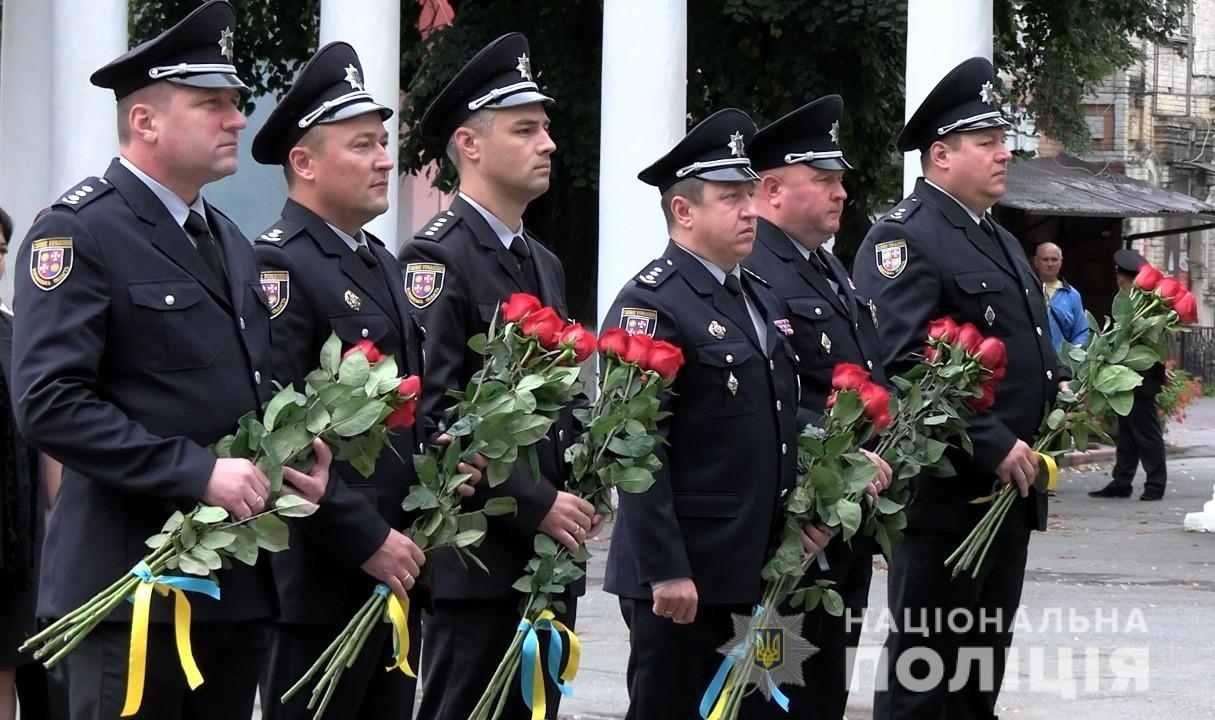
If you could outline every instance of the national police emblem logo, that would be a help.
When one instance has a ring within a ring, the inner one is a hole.
[[[271,319],[277,317],[288,305],[290,294],[290,288],[289,273],[285,271],[262,271],[260,275],[260,284],[270,310]]]
[[[774,697],[783,699],[784,695],[779,689],[779,685],[804,686],[805,680],[801,673],[803,662],[819,650],[801,635],[804,615],[796,614],[786,616],[765,607],[755,616],[733,615],[734,637],[717,651],[736,662],[741,662],[748,657],[759,677],[750,676],[747,684],[756,686],[768,701],[772,701]]]
[[[438,298],[443,288],[445,273],[445,265],[433,263],[410,263],[406,265],[405,280],[405,292],[411,304],[418,308],[425,308]]]
[[[45,238],[34,241],[31,246],[31,276],[36,286],[45,291],[53,290],[65,281],[71,272],[73,261],[73,238],[62,237],[60,238]]]
[[[906,266],[908,255],[905,238],[877,244],[875,248],[877,264],[877,268],[881,274],[888,278],[896,278]]]
[[[621,308],[619,326],[624,329],[631,335],[642,334],[653,337],[656,331],[658,316],[657,312],[649,309],[633,308]]]

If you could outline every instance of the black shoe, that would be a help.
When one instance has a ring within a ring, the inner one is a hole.
[[[1100,489],[1088,492],[1088,496],[1096,498],[1129,498],[1132,494],[1132,486],[1117,486],[1110,484]]]
[[[1139,496],[1139,500],[1144,501],[1159,501],[1163,499],[1164,493],[1146,490]]]

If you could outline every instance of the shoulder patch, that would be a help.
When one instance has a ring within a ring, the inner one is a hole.
[[[438,213],[425,225],[416,232],[413,236],[418,239],[438,241],[453,227],[460,223],[460,219],[455,213],[450,210],[443,210]]]
[[[618,326],[626,331],[631,335],[642,334],[653,337],[657,329],[658,315],[657,311],[650,309],[631,307],[621,307]]]
[[[771,288],[772,287],[764,278],[753,271],[745,267],[740,269],[752,279],[756,281],[765,287]]]
[[[70,209],[76,211],[114,188],[106,179],[94,176],[86,179],[61,196],[53,205],[59,207]]]
[[[267,242],[282,245],[297,235],[304,228],[304,224],[293,221],[280,218],[278,221],[268,228],[256,238],[255,242]]]
[[[908,261],[908,251],[906,241],[903,237],[894,240],[875,244],[876,266],[879,272],[884,276],[891,279],[898,277],[905,268]]]
[[[648,265],[647,268],[640,273],[635,277],[635,281],[642,286],[652,287],[656,287],[669,277],[675,274],[676,268],[672,261],[663,258],[659,258]]]
[[[284,311],[288,304],[290,296],[290,280],[288,271],[260,271],[260,282],[262,290],[270,310],[270,315],[272,319],[276,317]]]
[[[45,291],[53,290],[63,283],[71,273],[74,254],[72,237],[57,237],[37,239],[31,244],[30,263],[30,275],[36,286]]]
[[[883,221],[896,222],[902,224],[916,212],[922,205],[920,199],[914,196],[910,196],[905,199],[882,218]]]
[[[430,305],[439,297],[443,289],[445,277],[445,265],[440,263],[416,262],[406,264],[404,285],[405,293],[410,303],[415,307],[421,309]]]

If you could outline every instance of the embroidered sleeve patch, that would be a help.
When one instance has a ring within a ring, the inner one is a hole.
[[[272,319],[281,314],[288,305],[290,293],[289,271],[261,271],[260,276],[260,281],[263,293],[270,309],[270,315]]]
[[[405,293],[411,304],[418,308],[424,308],[433,303],[440,295],[443,289],[445,273],[445,265],[434,263],[408,263],[405,270]]]
[[[73,239],[69,237],[45,238],[34,241],[31,246],[30,274],[33,281],[39,288],[45,291],[53,290],[63,283],[70,274],[73,263]]]
[[[643,334],[653,337],[656,331],[658,316],[656,311],[648,309],[626,307],[621,309],[619,326],[627,331],[630,335]]]
[[[888,278],[895,278],[903,271],[906,266],[908,258],[908,252],[905,239],[900,238],[892,241],[877,244],[875,248],[877,268],[882,275]]]

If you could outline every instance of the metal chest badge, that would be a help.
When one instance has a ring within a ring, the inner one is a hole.
[[[727,379],[726,386],[730,393],[736,397],[740,384],[732,371],[729,371]]]
[[[36,286],[45,291],[53,290],[65,281],[70,274],[73,264],[73,239],[69,237],[45,238],[34,241],[31,246],[31,261],[30,274]]]
[[[832,343],[830,339],[826,333],[822,333],[820,342],[824,350],[828,353],[830,353],[832,348]]]
[[[987,322],[989,326],[993,325],[996,318],[996,315],[992,307],[988,305],[985,311],[984,316],[985,321]]]
[[[708,326],[708,331],[711,336],[718,340],[720,340],[724,338],[726,334],[726,328],[719,322],[715,319],[710,322]]]
[[[270,316],[272,320],[284,311],[288,304],[290,296],[290,287],[289,272],[283,271],[261,271],[260,276],[260,284],[270,310]]]
[[[360,297],[351,290],[347,289],[344,293],[344,300],[349,307],[354,310],[357,311],[361,310],[362,301]]]

